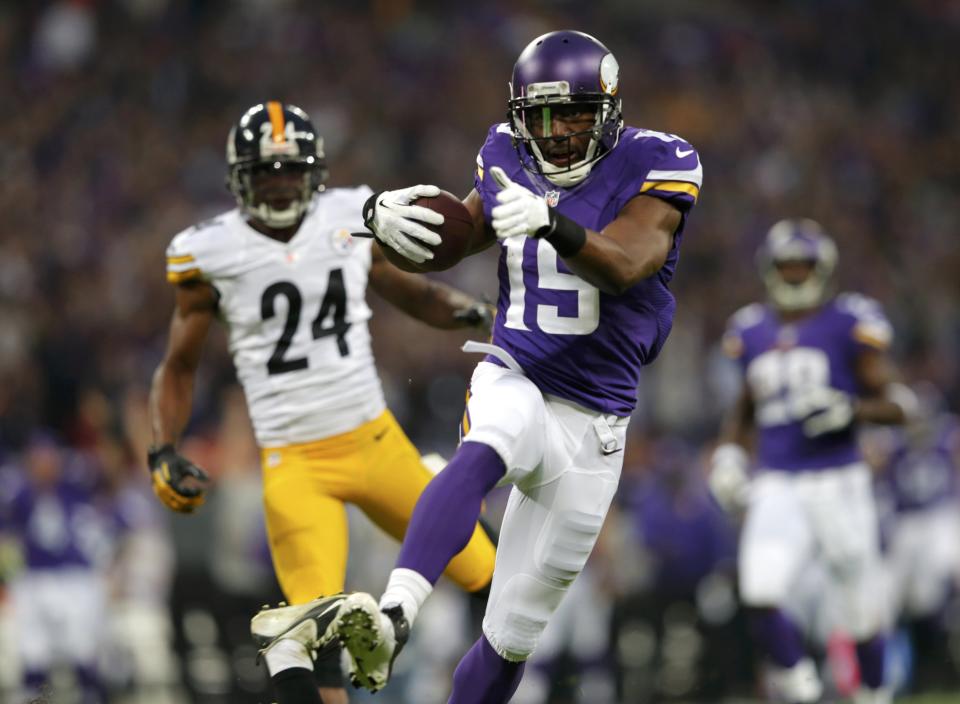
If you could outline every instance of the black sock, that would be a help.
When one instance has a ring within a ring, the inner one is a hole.
[[[312,670],[296,667],[283,670],[271,678],[278,700],[277,704],[322,704]]]

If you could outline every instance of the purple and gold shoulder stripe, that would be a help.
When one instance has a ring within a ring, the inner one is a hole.
[[[743,307],[733,314],[728,322],[727,328],[721,340],[721,349],[726,356],[732,359],[737,360],[742,358],[746,350],[744,339],[744,333],[762,323],[765,316],[765,309],[761,304],[755,303]]]
[[[858,293],[846,292],[838,295],[835,300],[837,309],[853,318],[853,325],[851,329],[851,335],[856,343],[882,351],[889,349],[893,341],[894,331],[879,302],[867,296]]]
[[[698,157],[692,147],[686,150],[676,147],[677,157],[693,157],[677,159],[677,161],[692,161],[692,164],[677,164],[677,168],[670,168],[652,169],[648,172],[639,192],[647,195],[651,195],[673,200],[686,201],[691,207],[697,201],[702,183],[702,167]]]

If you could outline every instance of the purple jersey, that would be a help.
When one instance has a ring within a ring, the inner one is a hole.
[[[859,461],[860,455],[854,428],[810,438],[803,433],[802,423],[815,409],[810,402],[824,386],[857,395],[859,389],[854,369],[857,357],[864,349],[886,349],[892,339],[892,330],[876,301],[857,294],[843,294],[825,304],[811,315],[791,322],[781,322],[775,310],[766,305],[755,304],[742,309],[732,317],[724,341],[725,352],[739,360],[754,403],[754,418],[758,431],[758,462],[761,468],[800,471],[841,466]]]
[[[624,490],[624,502],[632,514],[643,543],[653,559],[655,588],[662,592],[676,595],[693,595],[702,579],[717,568],[724,560],[733,561],[736,542],[731,525],[703,486],[688,487],[679,491],[668,484],[673,481],[666,477],[655,477]]]
[[[47,569],[100,566],[111,558],[117,521],[111,507],[102,504],[92,471],[80,460],[67,461],[61,479],[47,488],[41,490],[25,478],[23,469],[11,467],[6,469],[3,484],[5,509],[0,517],[0,529],[11,533],[21,544],[26,566],[30,569]]]
[[[902,512],[922,510],[946,500],[954,500],[958,494],[957,478],[958,468],[956,459],[960,454],[960,423],[954,415],[944,415],[931,421],[930,431],[921,438],[911,439],[903,429],[892,431],[893,446],[882,474],[882,480],[891,494],[897,511]]]
[[[601,412],[627,417],[635,407],[640,368],[655,359],[672,327],[675,302],[668,285],[675,271],[683,228],[699,193],[703,173],[697,153],[688,143],[672,135],[626,127],[616,147],[594,166],[586,181],[571,188],[560,188],[522,168],[507,124],[493,125],[478,157],[475,186],[482,199],[485,218],[490,222],[498,188],[489,175],[491,166],[500,166],[513,181],[543,196],[556,210],[590,230],[602,231],[634,196],[643,194],[664,199],[679,209],[683,216],[664,267],[620,296],[605,294],[572,273],[548,242],[520,236],[501,240],[498,311],[494,331],[494,343],[510,353],[540,390]]]

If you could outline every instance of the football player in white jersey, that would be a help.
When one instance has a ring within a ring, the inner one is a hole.
[[[437,328],[489,325],[489,307],[458,291],[421,276],[405,273],[388,263],[373,240],[352,238],[350,232],[362,229],[362,205],[373,192],[367,187],[325,189],[326,167],[321,140],[304,112],[294,106],[273,101],[251,107],[230,132],[227,145],[228,189],[237,197],[238,207],[176,235],[167,251],[167,278],[177,289],[167,353],[154,375],[150,399],[154,445],[148,456],[155,493],[172,510],[188,513],[203,504],[206,474],[176,451],[176,443],[190,416],[194,376],[211,323],[218,317],[229,327],[229,346],[247,401],[262,459],[266,525],[278,580],[290,604],[304,603],[321,595],[334,595],[321,602],[334,616],[344,584],[348,541],[345,502],[356,504],[384,531],[401,540],[419,494],[432,476],[386,406],[372,353],[367,321],[372,314],[365,301],[367,285],[402,311]],[[258,625],[271,643],[264,656],[281,704],[317,703],[319,693],[325,703],[346,702],[335,648],[315,667],[299,642],[293,649],[261,619]],[[485,591],[491,580],[496,550],[484,531],[476,526],[469,544],[450,565],[446,573],[468,592]]]

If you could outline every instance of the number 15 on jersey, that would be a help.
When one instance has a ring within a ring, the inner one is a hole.
[[[558,256],[554,248],[545,241],[523,237],[511,237],[503,241],[509,284],[509,305],[506,312],[504,324],[507,328],[530,331],[530,322],[546,334],[589,335],[598,328],[600,315],[600,299],[599,290],[574,274],[560,271],[558,267]],[[560,315],[559,292],[576,297],[576,315]],[[532,281],[525,281],[524,262],[525,258],[535,264]],[[526,320],[528,303],[536,306],[532,320]],[[557,304],[536,301],[545,298],[557,300]]]

